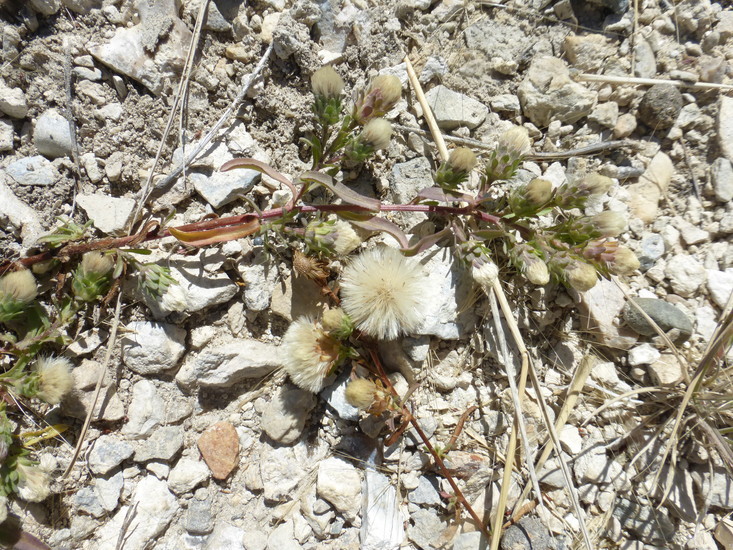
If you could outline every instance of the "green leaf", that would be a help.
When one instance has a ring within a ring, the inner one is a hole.
[[[220,167],[220,171],[224,172],[230,170],[238,168],[242,168],[255,170],[265,174],[278,181],[284,184],[291,192],[294,200],[298,195],[295,187],[292,181],[266,163],[250,158],[238,158],[226,162]]]
[[[313,182],[321,185],[325,187],[346,203],[364,208],[369,211],[378,212],[381,210],[381,203],[379,200],[364,196],[349,188],[342,183],[334,181],[332,177],[322,173],[314,171],[308,171],[301,175],[300,179],[305,182]]]

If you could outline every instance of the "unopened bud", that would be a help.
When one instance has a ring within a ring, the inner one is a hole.
[[[343,80],[337,72],[330,66],[323,66],[311,75],[311,84],[314,95],[329,99],[339,97],[343,90],[344,86]]]
[[[25,309],[37,296],[37,285],[34,277],[28,269],[9,273],[0,278],[0,322],[8,322],[19,316]]]
[[[338,340],[344,340],[348,338],[354,330],[354,326],[353,322],[347,314],[340,308],[335,308],[333,309],[329,309],[322,315],[321,323],[325,331]]]
[[[364,143],[370,146],[373,151],[376,151],[388,147],[392,133],[392,125],[384,119],[380,118],[376,118],[369,121],[365,126],[359,138]]]
[[[454,172],[470,173],[476,165],[477,161],[476,155],[470,149],[463,147],[459,147],[452,151],[449,157],[448,164]]]
[[[592,173],[587,175],[580,181],[566,183],[557,189],[555,204],[560,207],[568,209],[571,208],[584,208],[589,197],[602,194],[608,191],[613,185],[613,180],[607,177],[596,173]]]
[[[564,275],[566,281],[571,287],[580,292],[584,292],[594,287],[598,280],[597,270],[594,267],[580,260],[577,260],[570,263],[566,266]]]
[[[98,252],[87,252],[84,255],[80,264],[75,271],[72,283],[72,290],[75,296],[80,300],[87,302],[93,301],[105,292],[111,277],[110,276],[114,266],[114,261],[111,256]]]
[[[114,266],[114,262],[111,256],[98,252],[88,252],[82,257],[81,268],[85,274],[91,274],[106,275],[110,273]]]
[[[626,221],[622,215],[616,212],[610,211],[605,211],[592,217],[592,223],[596,231],[603,237],[615,237],[622,233],[626,229],[627,225]]]
[[[593,172],[585,177],[581,185],[586,189],[589,195],[599,195],[607,192],[613,185],[613,180],[610,178]]]
[[[348,383],[345,392],[345,396],[348,403],[357,408],[365,410],[370,408],[374,402],[378,389],[376,385],[373,381],[362,378],[352,380]]]
[[[537,250],[528,244],[524,243],[513,246],[510,250],[510,258],[514,264],[531,283],[540,286],[546,285],[550,279],[550,275],[547,265]]]
[[[489,183],[499,180],[507,180],[514,176],[523,158],[530,151],[530,143],[527,130],[522,127],[516,126],[506,132],[499,138],[497,148],[492,153],[486,166],[485,171]]]
[[[640,267],[640,263],[635,253],[628,248],[619,246],[615,251],[611,260],[607,262],[610,271],[617,275],[629,275]]]
[[[546,204],[551,199],[553,190],[552,183],[546,180],[539,178],[533,178],[527,185],[525,191],[525,195],[528,201],[534,205],[540,206]]]

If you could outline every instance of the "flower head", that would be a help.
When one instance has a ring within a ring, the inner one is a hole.
[[[610,271],[617,275],[627,275],[632,273],[640,267],[640,263],[635,253],[631,250],[623,246],[619,246],[615,250],[611,259],[607,263]]]
[[[311,84],[314,95],[323,97],[328,99],[338,97],[343,90],[344,86],[343,80],[337,72],[330,66],[323,66],[312,74],[311,79]]]
[[[341,282],[342,307],[355,323],[358,328],[374,338],[395,339],[400,333],[414,331],[422,321],[422,306],[425,295],[425,287],[426,279],[419,264],[404,257],[398,250],[385,246],[381,246],[362,253],[353,260],[343,271]]]
[[[72,289],[75,296],[79,299],[86,302],[93,301],[103,294],[108,286],[115,263],[112,256],[94,251],[85,253],[80,264],[75,271],[72,283]]]
[[[35,368],[39,378],[39,388],[35,396],[50,404],[58,404],[67,393],[71,390],[73,383],[73,379],[71,373],[71,363],[68,359],[60,357],[43,357],[36,360]]]
[[[450,155],[448,160],[448,164],[454,172],[470,173],[476,165],[477,161],[476,155],[469,149],[465,147],[460,147],[453,150]]]
[[[531,147],[527,131],[524,127],[515,126],[500,136],[496,149],[491,153],[488,163],[485,168],[485,173],[489,183],[499,180],[507,180],[514,176],[522,160],[530,150]]]
[[[50,484],[51,480],[50,475],[54,468],[52,458],[44,454],[39,465],[34,465],[25,458],[19,458],[16,464],[16,471],[18,474],[18,481],[17,490],[19,497],[28,502],[40,502],[46,499],[50,493]]]
[[[25,309],[37,296],[37,287],[35,279],[30,270],[24,270],[8,273],[0,278],[0,322],[7,322],[19,316]]]
[[[587,175],[579,181],[568,182],[557,188],[555,204],[560,207],[565,209],[574,208],[584,208],[589,197],[603,194],[609,190],[613,185],[613,180],[607,177],[596,173],[592,173]]]
[[[510,248],[510,257],[512,262],[524,275],[531,283],[540,286],[546,285],[550,279],[550,274],[547,265],[542,257],[542,253],[534,247],[526,243],[520,243]]]
[[[615,237],[622,233],[626,229],[627,225],[626,221],[622,215],[616,212],[610,211],[604,211],[592,217],[592,223],[596,231],[603,237]]]
[[[184,312],[188,306],[187,295],[182,286],[175,280],[169,284],[160,299],[160,306],[163,311],[168,312]]]
[[[534,205],[544,205],[551,199],[553,188],[551,182],[540,178],[533,178],[527,185],[525,189],[525,195],[527,200]]]
[[[376,118],[371,120],[365,125],[363,130],[359,137],[361,141],[375,151],[388,147],[392,133],[392,126],[388,121],[382,118]]]
[[[354,326],[352,321],[341,308],[332,308],[334,309],[329,309],[324,312],[321,320],[323,328],[332,336],[339,340],[346,340],[351,334],[353,332]]]
[[[346,387],[345,393],[345,397],[348,403],[357,408],[366,410],[372,406],[378,389],[376,384],[371,380],[363,378],[358,378],[350,381]]]
[[[373,118],[382,116],[388,112],[400,100],[402,89],[401,81],[395,76],[391,75],[379,75],[372,80],[367,88],[360,93],[354,106],[353,116],[355,120],[361,124],[364,124]]]
[[[288,329],[282,340],[283,358],[283,368],[288,374],[292,382],[298,386],[314,393],[318,392],[323,388],[325,379],[339,363],[342,358],[343,349],[339,342],[325,331],[321,324],[309,318],[303,317],[293,322]]]
[[[580,292],[584,292],[594,287],[598,280],[598,275],[596,269],[592,266],[580,260],[570,262],[566,267],[564,275],[568,285]]]

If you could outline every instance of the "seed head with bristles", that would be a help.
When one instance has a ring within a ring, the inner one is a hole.
[[[30,270],[24,269],[22,270],[8,273],[0,277],[0,300],[9,299],[27,304],[34,300],[37,295],[37,287],[35,279]]]
[[[51,480],[50,473],[52,471],[51,458],[43,456],[39,465],[32,465],[27,459],[21,458],[17,461],[16,470],[18,477],[17,493],[20,498],[28,502],[41,502],[47,498],[50,494],[50,484]]]
[[[60,357],[42,357],[37,360],[35,364],[35,369],[39,378],[39,387],[36,397],[50,404],[57,405],[71,389],[73,384],[73,379],[71,373],[71,363],[68,359]]]
[[[338,364],[341,357],[342,348],[339,342],[328,334],[318,322],[303,316],[292,323],[284,336],[281,344],[283,369],[287,372],[292,382],[298,386],[314,393],[318,392],[323,388],[325,379]]]
[[[423,302],[426,291],[426,278],[419,264],[407,259],[398,250],[384,246],[380,246],[360,254],[344,269],[341,280],[341,289],[342,307],[360,330],[373,337],[383,339],[394,339],[402,333],[414,331],[423,320]]]
[[[323,97],[328,99],[333,98],[337,98],[343,90],[344,86],[343,80],[333,67],[329,66],[324,66],[314,72],[311,78],[311,84],[314,95]]]
[[[553,190],[552,183],[544,179],[538,178],[533,178],[527,185],[525,189],[525,195],[527,200],[532,204],[537,206],[546,204],[551,199]]]
[[[634,272],[640,267],[640,263],[635,253],[631,250],[622,246],[618,246],[614,252],[611,260],[607,262],[610,271],[617,275],[628,275]]]
[[[455,149],[451,152],[447,163],[454,172],[470,173],[476,165],[477,161],[476,155],[469,149],[465,147],[460,147]]]
[[[392,126],[389,122],[382,118],[376,118],[371,120],[365,125],[363,130],[358,139],[370,147],[372,151],[375,151],[387,148],[389,145],[392,133]]]
[[[626,221],[622,215],[617,212],[609,211],[604,211],[592,217],[591,220],[595,230],[603,237],[615,237],[622,233],[626,229],[627,225]]]
[[[580,260],[576,260],[571,262],[566,266],[564,276],[568,285],[579,292],[584,292],[594,287],[598,280],[598,275],[596,269],[592,266]]]
[[[345,397],[348,403],[357,408],[365,410],[370,408],[374,402],[377,391],[377,386],[373,381],[362,378],[358,378],[349,382],[345,391]]]

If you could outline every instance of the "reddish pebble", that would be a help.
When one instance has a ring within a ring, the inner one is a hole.
[[[198,439],[198,447],[214,478],[220,480],[226,479],[236,466],[238,462],[239,444],[238,434],[232,424],[225,422],[219,422],[206,429]]]

